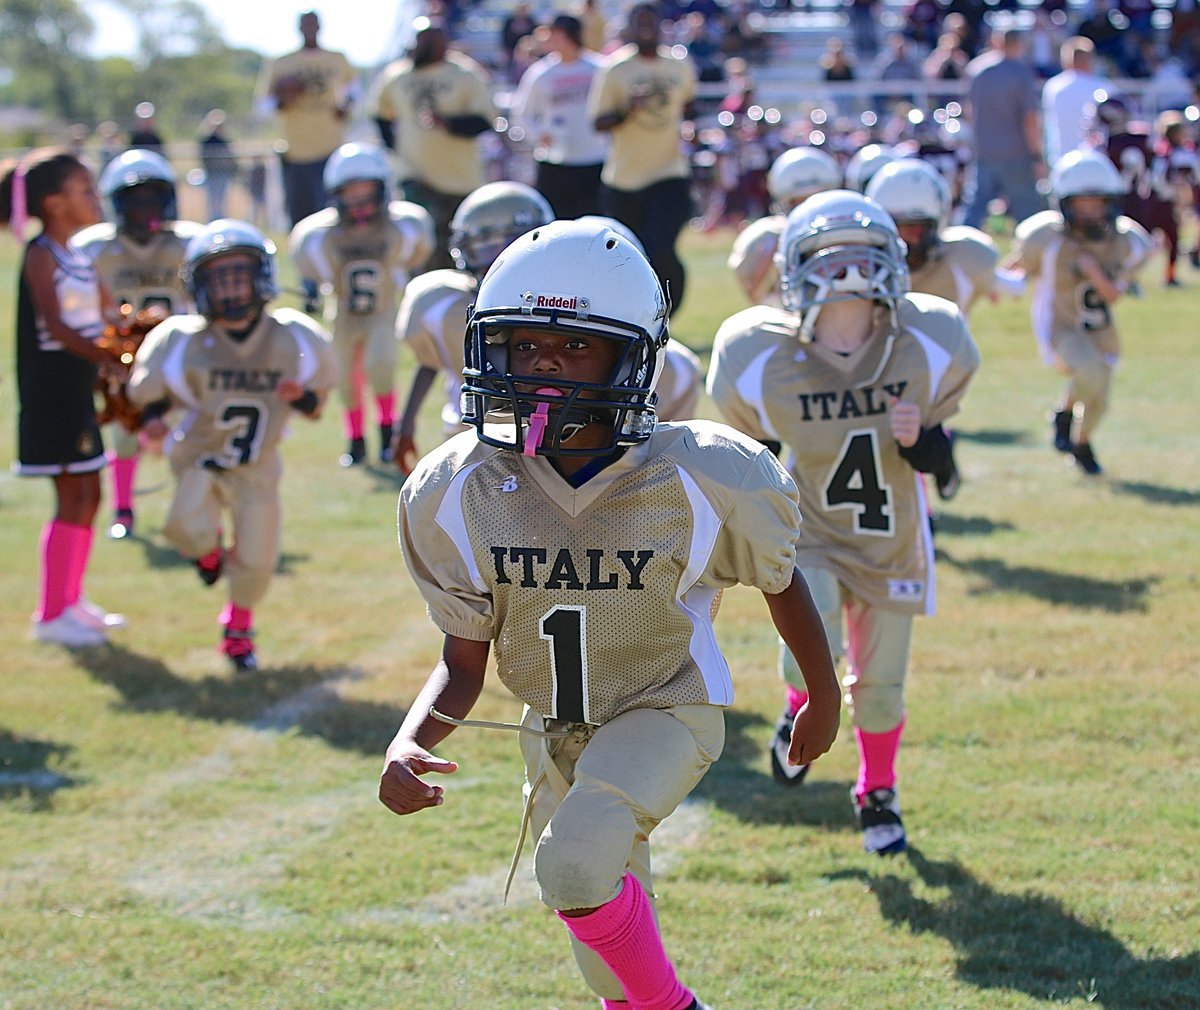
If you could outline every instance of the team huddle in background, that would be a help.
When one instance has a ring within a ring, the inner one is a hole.
[[[525,707],[517,732],[526,768],[525,812],[543,901],[563,918],[585,981],[610,1010],[705,1010],[666,958],[653,910],[648,838],[719,757],[734,686],[713,629],[722,589],[741,583],[760,590],[779,639],[784,701],[768,751],[774,779],[795,788],[833,743],[845,697],[860,761],[850,800],[867,852],[892,856],[907,847],[896,776],[913,618],[936,610],[930,494],[952,499],[961,482],[950,424],[981,365],[968,317],[999,296],[1029,293],[1036,346],[1067,383],[1052,411],[1050,442],[1088,479],[1102,474],[1095,443],[1120,349],[1113,310],[1154,248],[1146,229],[1121,212],[1128,182],[1104,150],[1071,150],[1050,167],[1051,207],[1019,222],[1006,257],[983,231],[952,223],[951,187],[936,167],[871,144],[844,167],[817,146],[786,150],[767,174],[773,211],[735,238],[727,262],[749,304],[718,327],[708,368],[668,331],[682,291],[677,143],[654,171],[647,145],[687,111],[692,83],[674,66],[664,78],[653,25],[636,8],[634,40],[607,67],[594,111],[619,157],[604,170],[612,217],[587,212],[562,221],[549,194],[513,181],[474,185],[450,206],[410,188],[394,199],[392,161],[383,145],[344,143],[321,169],[329,205],[294,222],[286,249],[305,287],[305,311],[271,306],[279,293],[276,245],[252,224],[223,218],[202,226],[177,219],[174,169],[157,153],[133,149],[108,164],[96,185],[84,164],[60,152],[32,152],[0,182],[0,217],[43,221],[22,262],[17,327],[20,474],[53,479],[57,511],[43,533],[34,638],[74,649],[99,645],[125,620],[88,600],[83,588],[104,467],[112,474],[112,538],[131,538],[137,522],[133,493],[139,452],[166,452],[175,489],[162,533],[208,586],[225,585],[220,651],[241,675],[257,670],[254,613],[280,560],[282,441],[293,415],[316,420],[336,390],[345,428],[345,468],[375,460],[402,473],[398,537],[411,574],[445,643],[441,659],[388,750],[379,796],[397,814],[440,805],[444,791],[423,777],[458,767],[430,751],[471,713],[493,652],[498,678]],[[401,117],[407,65],[394,68],[375,103],[384,123]],[[134,409],[102,435],[93,404],[98,381]],[[440,381],[441,439],[416,431],[423,402]],[[141,345],[114,356],[104,347],[149,319]],[[416,363],[401,402],[394,381],[401,344]],[[477,125],[466,111],[441,122],[459,140]],[[694,418],[704,387],[723,422]],[[550,189],[565,180],[547,163]]]

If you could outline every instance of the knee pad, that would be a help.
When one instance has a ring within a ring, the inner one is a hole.
[[[554,814],[538,842],[534,858],[535,871],[543,903],[554,909],[593,908],[610,901],[618,892],[629,861],[638,828],[632,811],[618,796],[599,790],[573,789]]]
[[[845,700],[852,716],[853,724],[867,733],[882,733],[890,731],[900,724],[904,716],[904,697],[902,684],[871,686],[858,681],[853,681],[846,684]]]

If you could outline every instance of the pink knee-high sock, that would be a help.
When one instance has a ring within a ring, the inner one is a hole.
[[[80,551],[81,535],[85,531],[90,534],[90,529],[52,519],[43,529],[40,545],[41,566],[38,605],[35,617],[39,621],[50,621],[60,616],[67,606],[74,602],[70,597],[74,581],[74,571]],[[86,555],[82,563],[86,566]]]
[[[903,718],[894,729],[881,733],[867,733],[856,727],[855,734],[860,755],[860,766],[855,795],[860,799],[874,789],[894,789],[896,780],[895,761],[905,723]]]
[[[110,452],[108,456],[108,462],[112,475],[114,508],[118,510],[133,510],[133,488],[137,463],[137,457],[121,458]]]
[[[388,394],[378,395],[375,397],[379,425],[390,427],[394,425],[395,417],[395,393],[389,393]]]
[[[351,439],[362,438],[364,434],[364,423],[363,410],[359,408],[345,410],[345,425],[347,437]]]
[[[808,701],[808,692],[800,690],[789,684],[787,686],[787,710],[790,717],[794,718],[803,706]]]
[[[622,889],[616,897],[590,914],[578,917],[559,916],[573,935],[602,959],[623,986],[632,1010],[685,1010],[693,1001],[693,994],[679,983],[674,969],[664,951],[650,901],[638,880],[628,872],[624,877]]]
[[[228,629],[232,631],[249,631],[252,627],[252,610],[248,608],[241,608],[229,602],[223,610],[220,616],[219,622]]]
[[[83,583],[88,564],[93,543],[94,533],[92,527],[72,526],[68,528],[72,531],[71,562],[66,589],[66,605],[70,606],[78,602],[83,595]]]
[[[602,999],[601,1004],[603,1010],[630,1010],[631,1004],[626,1001],[617,1001]]]

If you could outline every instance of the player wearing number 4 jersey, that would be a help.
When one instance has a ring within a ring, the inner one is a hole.
[[[798,486],[804,522],[797,545],[797,561],[816,598],[835,655],[845,655],[847,692],[860,752],[860,770],[853,797],[868,851],[897,852],[906,846],[896,795],[895,760],[905,716],[903,693],[913,615],[934,611],[933,555],[921,474],[945,464],[950,444],[941,424],[955,412],[980,359],[958,308],[942,298],[909,293],[903,246],[891,217],[873,201],[854,192],[836,190],[811,197],[789,214],[778,253],[784,309],[753,307],[728,318],[717,334],[709,375],[709,392],[732,425],[765,443],[789,449],[788,466]],[[789,685],[789,701],[780,728],[804,700],[803,689],[785,652],[782,672]],[[782,762],[777,738],[771,759],[776,777],[786,783],[798,783],[805,773]]]
[[[129,384],[130,399],[144,407],[143,431],[152,439],[166,435],[160,416],[173,405],[184,409],[186,417],[170,434],[169,458],[177,483],[163,535],[195,564],[202,582],[212,586],[223,573],[228,579],[229,601],[220,619],[224,629],[221,649],[238,671],[257,667],[252,641],[252,609],[265,593],[278,560],[281,513],[278,494],[281,466],[278,444],[293,411],[315,419],[337,374],[328,334],[305,316],[292,310],[265,311],[266,303],[275,295],[274,246],[249,224],[225,219],[212,222],[189,244],[184,267],[185,280],[201,315],[174,316],[152,330],[139,350]],[[232,519],[232,544],[227,553],[222,541],[222,512]]]
[[[525,705],[520,737],[526,765],[526,816],[536,842],[535,870],[543,901],[567,924],[584,977],[608,1010],[705,1010],[666,958],[652,908],[648,837],[698,783],[724,746],[723,708],[734,700],[729,671],[717,647],[711,617],[721,588],[743,582],[764,592],[772,618],[802,671],[812,700],[794,719],[789,757],[805,762],[829,749],[839,723],[837,684],[817,613],[794,562],[799,520],[794,484],[769,452],[726,426],[699,421],[656,426],[652,398],[667,337],[667,306],[653,268],[628,239],[604,224],[578,221],[549,223],[515,240],[485,275],[468,325],[463,420],[474,427],[420,461],[400,493],[399,530],[406,561],[445,640],[442,658],[388,750],[379,797],[401,815],[442,804],[445,790],[421,776],[456,771],[458,766],[429,752],[470,712],[481,691],[492,642],[499,678]]]

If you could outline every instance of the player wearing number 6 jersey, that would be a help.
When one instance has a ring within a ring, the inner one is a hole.
[[[368,385],[374,397],[380,438],[379,457],[381,463],[391,462],[391,438],[395,415],[394,375],[397,349],[394,333],[398,301],[410,278],[425,266],[434,248],[434,224],[427,211],[413,202],[388,199],[389,161],[381,148],[353,142],[337,148],[324,169],[324,185],[335,204],[298,222],[289,237],[289,251],[302,277],[324,293],[332,295],[332,331],[340,372],[339,391],[346,410],[347,451],[340,459],[344,466],[358,465],[365,457],[363,387]]]
[[[290,309],[264,310],[275,293],[274,246],[250,224],[225,219],[212,222],[188,246],[183,275],[201,315],[173,316],[152,330],[137,353],[128,389],[131,400],[144,407],[143,431],[152,438],[165,436],[161,415],[175,405],[187,412],[184,420],[170,433],[169,459],[178,483],[163,533],[173,546],[194,562],[202,582],[212,586],[223,572],[228,579],[229,601],[220,619],[224,629],[221,650],[239,671],[257,667],[252,642],[252,608],[264,595],[278,560],[281,513],[278,494],[281,466],[278,444],[294,411],[315,419],[337,374],[329,336],[307,317]],[[232,545],[227,553],[222,543],[222,512],[231,516]]]
[[[710,394],[728,422],[768,445],[788,448],[788,467],[798,486],[804,521],[797,545],[797,561],[820,608],[833,652],[847,659],[846,683],[860,752],[860,772],[853,796],[868,852],[899,852],[906,846],[895,790],[895,758],[905,717],[903,693],[913,615],[934,611],[933,554],[921,474],[934,471],[948,459],[949,441],[941,426],[956,410],[980,358],[958,308],[942,298],[909,293],[903,243],[889,214],[865,196],[837,189],[811,197],[788,215],[778,254],[784,308],[754,307],[728,318],[717,333],[708,381]],[[789,685],[789,705],[780,721],[781,734],[803,699],[803,689],[785,652],[782,672]],[[785,765],[778,735],[771,756],[776,778],[785,783],[799,783],[805,772]]]
[[[652,398],[667,340],[667,305],[652,267],[627,238],[599,222],[551,222],[514,241],[483,278],[468,326],[463,419],[475,429],[456,436],[419,462],[400,494],[399,530],[406,561],[445,640],[443,657],[387,751],[380,800],[399,815],[441,804],[444,790],[420,777],[458,769],[429,752],[469,713],[481,691],[492,642],[499,679],[526,705],[520,739],[526,764],[526,816],[536,842],[535,870],[543,901],[567,924],[584,977],[609,1010],[704,1010],[666,958],[652,908],[648,837],[698,783],[724,746],[723,708],[733,701],[732,683],[711,626],[719,590],[740,582],[762,590],[776,626],[802,669],[812,700],[794,719],[790,757],[804,762],[826,751],[836,735],[839,711],[836,682],[818,615],[794,563],[799,516],[792,481],[769,452],[726,426],[702,421],[656,426]]]

